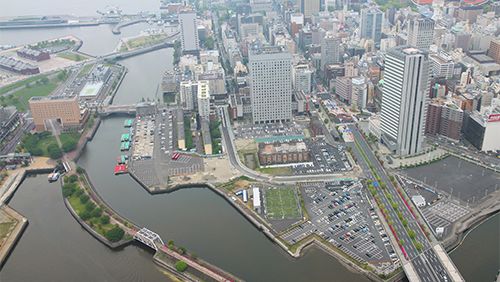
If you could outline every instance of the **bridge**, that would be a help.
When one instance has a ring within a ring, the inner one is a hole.
[[[144,244],[152,249],[156,252],[160,252],[178,261],[184,261],[190,267],[210,277],[216,281],[227,282],[231,281],[235,281],[234,277],[230,274],[223,271],[207,263],[200,260],[201,259],[195,260],[187,255],[178,253],[177,251],[171,249],[166,245],[158,234],[144,227],[138,231],[134,234],[133,238],[138,241]]]
[[[133,237],[134,239],[148,246],[156,251],[158,251],[158,247],[160,246],[164,246],[164,243],[160,236],[156,233],[146,228],[141,228]]]
[[[98,108],[97,113],[101,116],[107,116],[115,114],[135,115],[136,114],[136,110],[137,104],[131,104],[127,105],[114,105],[102,106]]]
[[[112,32],[114,34],[121,34],[121,28],[131,25],[137,24],[138,23],[145,22],[148,20],[143,18],[141,19],[130,20],[128,21],[122,22],[118,24],[113,27]]]
[[[103,60],[120,60],[128,58],[146,53],[165,48],[173,48],[175,43],[174,42],[179,38],[180,32],[175,33],[170,35],[166,38],[164,42],[150,46],[134,50],[123,52],[119,52],[117,51],[106,54],[102,56],[97,57],[96,59]]]

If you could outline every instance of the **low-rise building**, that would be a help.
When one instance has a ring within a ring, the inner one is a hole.
[[[39,67],[13,58],[12,57],[0,56],[0,68],[5,70],[19,74],[25,75],[29,75],[36,74],[40,73]]]
[[[258,148],[258,154],[259,162],[261,166],[267,166],[287,164],[309,162],[311,158],[310,155],[310,151],[302,140],[282,143],[278,142],[270,143],[259,143]]]
[[[212,143],[211,139],[209,123],[208,119],[201,119],[201,132],[203,143],[203,145],[204,151],[206,155],[210,155],[213,154],[212,147]]]
[[[48,52],[42,51],[37,50],[29,48],[22,48],[16,51],[16,52],[18,56],[24,58],[35,61],[41,61],[50,59],[50,55]]]

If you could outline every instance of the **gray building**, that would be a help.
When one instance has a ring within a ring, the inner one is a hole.
[[[291,120],[292,116],[292,55],[281,46],[267,46],[265,47],[252,47],[249,51],[250,88],[252,108],[252,117],[254,123],[268,123],[286,121]]]
[[[326,65],[336,64],[340,63],[340,55],[341,43],[341,39],[337,37],[330,33],[327,33],[323,39],[321,43],[321,68],[324,72]]]
[[[200,49],[199,43],[197,26],[196,19],[196,13],[193,11],[183,11],[179,13],[178,18],[181,30],[181,42],[182,50],[189,52],[196,51]]]
[[[411,155],[421,152],[424,136],[427,105],[427,97],[429,86],[429,66],[427,54],[420,50],[409,46],[399,46],[388,51],[385,58],[384,81],[383,94],[382,92],[381,126],[382,141],[395,153],[399,155]]]
[[[374,41],[376,45],[380,44],[382,30],[383,14],[381,10],[376,6],[370,6],[364,7],[361,11],[361,15],[360,32],[361,38],[370,39]]]
[[[421,49],[428,49],[433,42],[434,34],[434,20],[430,18],[425,17],[415,17],[411,19],[408,23],[408,45]]]

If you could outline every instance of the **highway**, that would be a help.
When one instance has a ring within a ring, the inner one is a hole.
[[[434,251],[431,244],[427,238],[407,206],[390,180],[384,169],[359,131],[354,125],[348,126],[352,132],[356,143],[348,143],[362,168],[365,172],[367,178],[376,181],[374,173],[370,169],[371,164],[375,172],[387,186],[387,190],[398,207],[403,216],[408,222],[409,229],[415,231],[415,239],[422,244],[422,251],[419,252],[413,243],[408,233],[404,227],[396,212],[392,207],[386,195],[379,188],[380,201],[387,207],[387,211],[393,223],[394,230],[404,249],[403,253],[407,253],[407,257],[401,259],[401,261],[409,260],[414,268],[421,282],[422,281],[453,281],[443,264]],[[363,153],[367,157],[368,161],[364,159]],[[454,271],[453,269],[448,271]],[[363,151],[362,153],[359,148]]]

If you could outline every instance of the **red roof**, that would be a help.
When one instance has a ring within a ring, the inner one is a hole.
[[[114,174],[119,174],[128,172],[127,171],[127,166],[125,165],[116,165],[114,169]]]

